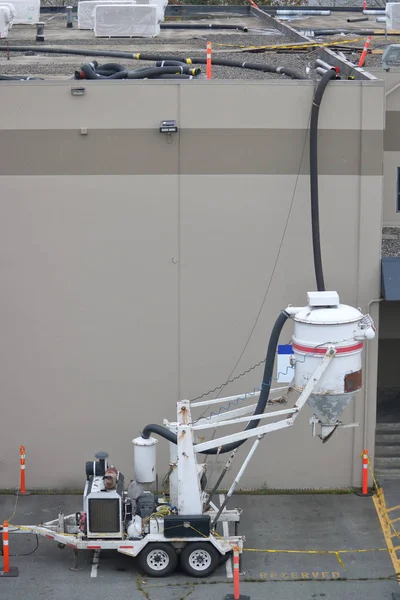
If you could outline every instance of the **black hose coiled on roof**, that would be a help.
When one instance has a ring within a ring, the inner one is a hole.
[[[311,214],[312,236],[315,274],[318,291],[325,291],[325,285],[323,271],[320,238],[319,213],[318,182],[318,124],[319,110],[323,95],[329,81],[337,78],[337,73],[335,69],[329,69],[322,77],[319,83],[313,99],[310,126],[310,180],[311,202]]]
[[[129,71],[121,65],[116,63],[108,63],[101,66],[95,61],[81,65],[81,71],[75,73],[75,78],[92,80],[125,79],[170,78],[170,77],[183,78],[193,77],[201,74],[201,69],[182,64],[176,66],[170,65],[140,68],[133,71]]]
[[[282,311],[279,315],[273,327],[269,341],[264,369],[263,379],[261,387],[261,391],[254,415],[261,415],[264,411],[267,405],[272,381],[273,370],[279,337],[284,325],[289,317],[289,315],[286,311]],[[149,424],[143,430],[141,435],[144,439],[148,439],[152,433],[158,434],[165,439],[175,444],[177,443],[177,436],[169,430],[162,426],[155,424]],[[205,450],[200,454],[221,454],[230,452],[241,446],[247,439],[227,444],[223,446],[219,449],[215,448]],[[259,418],[249,422],[245,429],[247,431],[256,428],[260,422]]]
[[[0,52],[26,52],[56,54],[62,54],[79,56],[98,57],[104,57],[143,60],[150,61],[177,61],[186,64],[206,64],[206,58],[197,57],[193,58],[189,58],[172,56],[162,56],[154,54],[138,53],[114,51],[100,51],[84,49],[47,47],[31,46],[6,46],[0,45]],[[247,62],[222,59],[213,59],[213,65],[218,66],[227,66],[280,74],[285,75],[294,79],[307,79],[309,78],[296,71],[283,67],[277,67],[261,64],[263,63],[251,63]]]
[[[82,65],[81,70],[83,75],[76,74],[76,79],[133,79],[156,78],[162,75],[169,75],[184,74],[194,76],[200,75],[201,70],[192,67],[179,60],[157,60],[155,68],[142,68],[134,71],[130,71],[118,64],[111,63],[101,66],[95,61]],[[296,79],[305,78],[300,74],[285,67],[277,67],[260,63],[244,63],[239,64],[244,68],[251,68],[259,71],[271,73],[283,74]],[[218,63],[223,66],[234,67],[238,67],[238,61],[222,59],[218,61],[214,61],[214,65]],[[202,64],[206,64],[206,59],[198,58],[190,60]]]
[[[245,68],[266,72],[286,75],[294,79],[307,79],[305,76],[291,69],[284,67],[277,67],[261,63],[250,63],[237,61],[226,59],[220,59],[216,60],[213,60],[212,64],[218,66],[236,67]],[[184,64],[178,60],[165,59],[162,61],[157,61],[156,66],[170,65],[177,64],[175,65]],[[189,59],[193,62],[191,63],[206,64],[206,59],[200,58]]]

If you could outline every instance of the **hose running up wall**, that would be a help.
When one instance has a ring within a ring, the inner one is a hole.
[[[320,239],[319,208],[318,173],[318,123],[319,111],[324,92],[330,80],[337,79],[337,73],[335,69],[331,69],[322,76],[315,93],[312,106],[310,126],[310,179],[311,201],[311,214],[312,236],[315,274],[318,291],[325,291],[325,285],[323,272]]]
[[[325,90],[329,82],[338,77],[337,70],[331,67],[322,77],[314,95],[311,114],[310,129],[310,172],[311,206],[312,235],[315,273],[318,291],[325,291],[320,239],[318,184],[318,120],[320,107]],[[276,352],[280,334],[289,315],[286,311],[282,311],[275,323],[271,333],[266,358],[260,396],[253,415],[258,415],[263,413],[267,405],[271,384]],[[172,443],[177,444],[177,436],[172,432],[164,427],[157,424],[148,424],[141,433],[143,438],[148,439],[152,432],[159,435]],[[242,445],[246,440],[227,444],[219,448],[213,448],[202,452],[202,454],[215,454],[231,452]],[[261,420],[255,420],[249,422],[245,429],[247,431],[257,427]]]

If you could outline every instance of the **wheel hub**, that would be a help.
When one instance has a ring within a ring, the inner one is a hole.
[[[192,568],[198,571],[202,571],[208,568],[211,564],[211,557],[209,553],[204,550],[195,550],[190,554],[189,559],[189,563]]]
[[[165,551],[161,550],[153,550],[148,554],[147,559],[148,564],[152,569],[157,571],[165,569],[169,563],[169,556]]]

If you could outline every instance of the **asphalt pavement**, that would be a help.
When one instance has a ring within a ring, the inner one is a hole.
[[[372,499],[354,495],[312,494],[288,495],[240,495],[235,497],[230,507],[237,506],[244,510],[239,532],[247,537],[241,564],[241,593],[255,600],[350,600],[365,600],[392,599],[392,593],[400,593],[400,589]],[[98,566],[93,565],[93,551],[82,551],[79,555],[79,571],[71,571],[73,560],[72,550],[68,548],[60,550],[54,542],[41,537],[36,550],[36,536],[31,534],[10,534],[11,565],[19,568],[18,578],[0,578],[0,600],[100,600],[126,598],[154,600],[224,600],[226,595],[233,592],[230,563],[221,566],[215,574],[206,580],[190,578],[179,572],[163,580],[145,577],[139,570],[135,560],[112,551],[100,551]],[[81,497],[76,495],[32,495],[19,498],[15,514],[10,521],[16,524],[37,524],[57,517],[59,506],[67,514],[81,509]],[[0,495],[0,521],[9,518],[14,512],[16,497],[11,495]],[[393,506],[398,496],[396,485],[392,484],[388,497]]]

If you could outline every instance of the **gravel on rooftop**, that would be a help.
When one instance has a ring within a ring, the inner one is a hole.
[[[310,77],[318,78],[317,72],[313,69],[315,58],[314,51],[303,53],[278,53],[269,51],[264,53],[240,52],[240,47],[284,44],[286,38],[281,35],[239,34],[231,35],[217,34],[212,37],[215,58],[230,59],[246,62],[262,63],[277,66],[285,66],[306,75],[306,67],[311,66]],[[88,48],[95,45],[97,49],[124,51],[124,45],[129,52],[146,52],[146,46],[153,46],[148,52],[157,53],[154,47],[160,47],[160,54],[181,57],[205,56],[207,37],[200,32],[193,32],[193,36],[188,39],[176,38],[122,39],[104,39],[96,38],[89,33],[84,39],[72,38],[60,40],[46,40],[44,45],[53,46],[81,48]],[[10,52],[11,60],[2,62],[0,69],[3,75],[73,75],[74,70],[78,69],[83,62],[87,62],[91,57],[76,57],[76,61],[73,65],[69,62],[63,61],[62,57],[68,55],[37,54],[37,62],[27,61],[27,65],[13,64],[12,58],[22,54]],[[285,76],[229,67],[213,66],[213,77],[217,79],[244,79],[248,80],[271,79],[287,79]],[[20,45],[43,46],[43,43],[21,39],[9,40],[10,45]],[[137,61],[131,61],[124,59],[116,60],[133,69],[138,68]],[[176,45],[181,46],[187,44],[188,49],[185,53],[181,48],[177,51],[170,50]],[[40,57],[50,57],[54,59],[51,63],[47,60],[40,65]],[[98,63],[109,62],[109,58],[98,58]],[[140,65],[153,64],[140,61]]]
[[[382,257],[400,257],[400,227],[383,227],[382,232]]]
[[[56,75],[73,76],[75,70],[78,70],[83,63],[89,61],[90,57],[75,57],[77,62],[63,62],[63,55],[59,56],[57,60],[40,64],[40,57],[55,57],[51,54],[38,55],[38,62],[25,65],[13,64],[12,59],[17,54],[11,53],[11,61],[1,64],[0,72],[5,75]],[[275,66],[285,66],[306,75],[306,67],[308,63],[313,66],[315,58],[312,52],[306,56],[293,54],[287,55],[269,53],[263,58],[247,53],[240,54],[240,61],[263,63]],[[268,79],[283,80],[290,79],[282,75],[271,73],[264,73],[260,71],[213,65],[213,79],[238,80],[264,80]],[[131,61],[122,59],[117,61],[132,70],[145,66],[154,66],[154,62],[146,61]],[[311,69],[309,76],[314,79],[319,77],[315,70]],[[220,58],[233,59],[232,55],[228,53],[219,55]],[[95,58],[100,64],[111,61],[106,58]],[[174,53],[168,52],[168,56],[174,56]],[[205,67],[201,66],[204,73]]]

